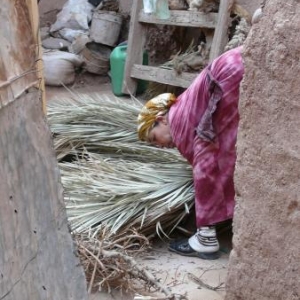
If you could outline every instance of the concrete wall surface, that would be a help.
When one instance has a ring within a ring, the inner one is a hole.
[[[240,96],[240,121],[237,145],[238,156],[235,174],[235,181],[237,201],[233,225],[234,231],[233,242],[234,246],[230,258],[228,276],[226,284],[226,300],[300,300],[300,287],[299,283],[300,265],[299,253],[300,245],[300,99],[300,38],[299,34],[300,24],[300,2],[295,0],[274,0],[266,2],[261,20],[253,26],[244,48],[245,74]]]

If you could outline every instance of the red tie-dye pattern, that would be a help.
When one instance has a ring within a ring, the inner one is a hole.
[[[201,72],[187,90],[178,96],[178,101],[170,108],[169,115],[169,119],[172,137],[175,144],[180,152],[193,166],[193,175],[195,195],[196,223],[198,227],[205,225],[211,225],[232,218],[233,214],[235,193],[234,189],[233,176],[236,158],[236,152],[235,148],[239,116],[238,112],[239,86],[243,76],[244,71],[241,54],[241,46],[223,54],[218,58],[214,60],[209,68],[211,74],[221,88],[223,93],[221,100],[217,103],[217,107],[212,116],[212,124],[216,137],[213,143],[202,139],[197,134],[196,129],[202,117],[205,113],[212,97],[209,91],[210,81],[208,66]]]

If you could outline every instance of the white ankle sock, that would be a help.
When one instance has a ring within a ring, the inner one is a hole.
[[[193,250],[203,253],[210,253],[217,252],[219,249],[219,243],[216,236],[216,230],[214,226],[203,226],[202,228],[201,226],[193,236],[189,238],[189,244]]]

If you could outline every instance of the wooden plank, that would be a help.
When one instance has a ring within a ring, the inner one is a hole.
[[[138,17],[139,11],[141,11],[143,7],[143,2],[140,0],[133,0],[131,17],[129,35],[128,39],[127,54],[124,73],[123,85],[122,92],[125,94],[135,94],[137,86],[137,81],[130,76],[131,70],[134,64],[142,64],[143,60],[143,53],[146,35],[145,37],[145,30],[143,25],[138,21]]]
[[[216,27],[212,44],[209,60],[211,61],[217,57],[223,52],[226,45],[228,41],[228,28],[230,20],[230,12],[234,1],[232,0],[220,0],[220,4],[219,8],[218,17],[217,27]]]
[[[150,81],[158,82],[164,84],[186,88],[188,87],[198,74],[195,74],[184,72],[178,75],[175,70],[172,70],[159,67],[147,66],[135,64],[132,68],[131,77],[145,80]]]
[[[146,14],[142,9],[139,13],[139,22],[154,24],[168,25],[188,27],[207,28],[216,28],[218,20],[218,13],[210,13],[206,14],[202,12],[192,11],[180,11],[170,10],[170,19],[159,19],[154,16],[156,15]]]

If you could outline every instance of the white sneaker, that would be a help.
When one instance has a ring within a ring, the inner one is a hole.
[[[191,237],[190,237],[188,241],[191,248],[196,251],[200,253],[214,253],[218,251],[219,249],[219,243],[216,236],[216,230],[214,226],[207,226],[203,227],[200,227],[195,234]]]

